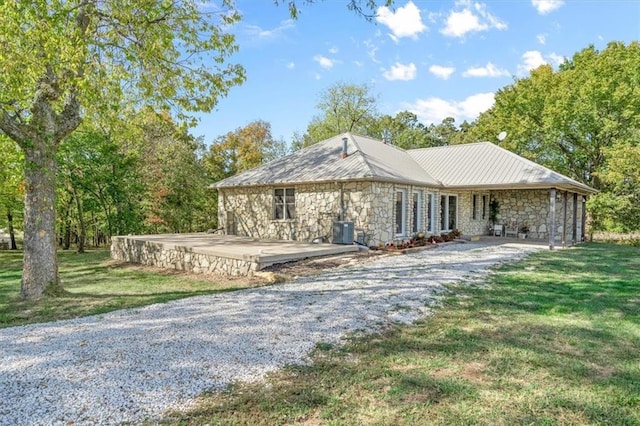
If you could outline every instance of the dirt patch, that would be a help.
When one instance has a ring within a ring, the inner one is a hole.
[[[395,255],[387,252],[375,250],[371,250],[353,253],[349,253],[335,256],[331,256],[310,258],[289,262],[272,265],[261,270],[261,272],[273,273],[287,279],[291,279],[300,276],[306,276],[315,275],[330,269],[342,268],[367,262],[382,256]]]
[[[364,251],[344,254],[310,258],[272,265],[257,272],[252,277],[242,276],[233,277],[215,274],[197,274],[182,270],[164,268],[120,261],[111,259],[105,262],[108,268],[123,268],[140,271],[151,272],[167,276],[178,276],[195,280],[215,282],[232,282],[238,285],[257,286],[276,283],[290,280],[296,277],[316,275],[326,270],[345,267],[366,262],[382,256],[402,254],[398,251],[392,253],[376,250]]]

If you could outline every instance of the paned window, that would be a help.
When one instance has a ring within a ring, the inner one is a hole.
[[[412,199],[412,232],[416,233],[420,231],[422,227],[422,193],[418,191],[414,191]]]
[[[293,219],[295,216],[295,188],[279,188],[274,190],[274,213],[273,215],[274,219]]]

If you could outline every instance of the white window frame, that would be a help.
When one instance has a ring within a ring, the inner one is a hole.
[[[394,218],[395,236],[398,237],[406,236],[407,222],[406,224],[407,195],[405,189],[398,189],[395,191],[394,202],[393,207],[395,216]],[[401,220],[398,224],[397,210],[398,194],[401,194]],[[400,229],[398,231],[398,225],[400,225]]]
[[[412,233],[416,233],[421,231],[424,227],[422,215],[423,216],[422,210],[423,208],[423,195],[422,191],[416,190],[412,192],[411,206],[412,212],[412,221],[411,225]],[[417,196],[417,207],[414,213],[414,204]]]
[[[442,225],[443,222],[447,224],[447,229],[441,229],[440,232],[450,232],[454,230],[448,228],[450,221],[450,208],[449,203],[450,197],[456,197],[455,222],[457,227],[459,220],[459,198],[457,194],[446,194],[442,193],[440,201],[440,208],[442,211],[442,197],[445,197],[445,207],[441,217],[440,223],[440,227],[443,228]]]
[[[284,188],[275,188],[273,192],[273,212],[272,216],[273,220],[291,220],[295,219],[295,188],[291,187]],[[282,190],[282,203],[277,202],[277,191]],[[277,207],[278,205],[282,206],[282,217],[278,217],[277,212],[278,211]],[[288,206],[293,205],[293,216],[289,217],[289,211]],[[288,196],[293,196],[293,201],[288,203],[287,198]],[[291,192],[292,194],[288,193]]]
[[[428,202],[429,204],[427,208],[428,221],[427,228],[427,232],[434,234],[436,231],[436,207],[437,209],[436,202],[436,193],[428,193]]]

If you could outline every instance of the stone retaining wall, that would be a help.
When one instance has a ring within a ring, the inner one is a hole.
[[[184,247],[176,246],[167,247],[162,244],[125,237],[112,237],[111,250],[111,258],[116,260],[190,272],[197,274],[236,276],[252,276],[259,268],[259,264],[253,260],[228,258],[202,253],[196,253]]]

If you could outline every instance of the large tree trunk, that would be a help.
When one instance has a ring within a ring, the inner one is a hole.
[[[58,294],[61,290],[58,273],[58,266],[56,254],[55,215],[55,195],[57,166],[55,156],[55,146],[42,138],[34,138],[31,142],[31,146],[25,149],[25,178],[27,189],[25,198],[24,221],[24,261],[21,292],[22,298],[33,299],[41,298],[44,294]]]
[[[10,249],[13,250],[17,250],[17,246],[15,237],[15,233],[13,225],[13,216],[10,208],[7,211],[8,228],[10,237]]]

